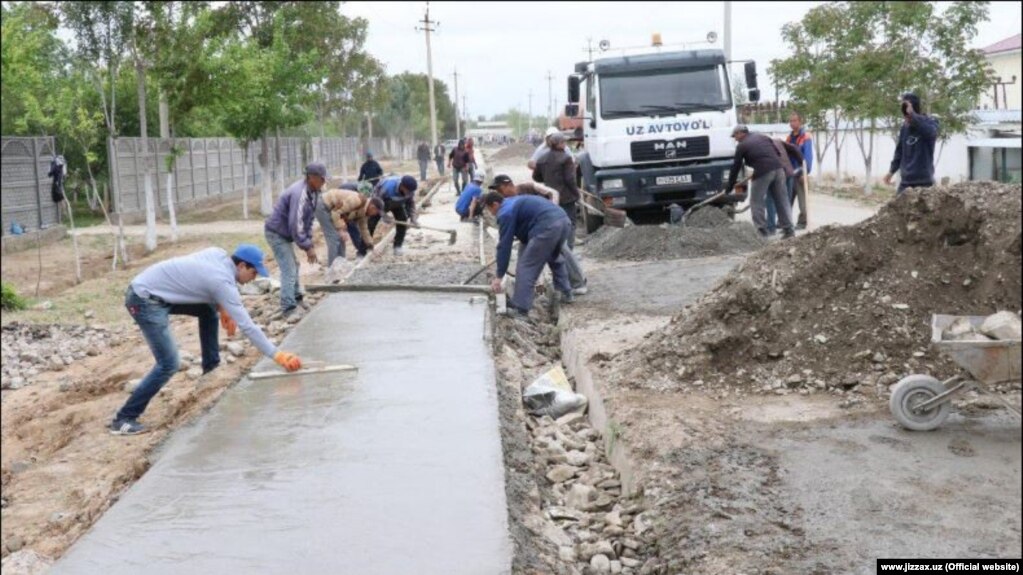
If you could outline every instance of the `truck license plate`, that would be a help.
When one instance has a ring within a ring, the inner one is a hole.
[[[656,178],[656,185],[665,185],[680,184],[691,183],[692,179],[691,175],[687,174],[682,175],[662,176]]]

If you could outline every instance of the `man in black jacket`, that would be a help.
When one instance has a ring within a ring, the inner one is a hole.
[[[884,176],[884,182],[890,185],[894,174],[898,171],[901,176],[896,194],[901,194],[908,187],[931,187],[934,183],[934,150],[939,128],[939,122],[933,117],[923,114],[921,101],[918,96],[912,93],[904,93],[901,99],[904,122],[900,130],[898,141],[889,172]]]
[[[569,243],[570,248],[574,246],[574,234],[578,210],[578,202],[582,195],[577,185],[576,176],[576,165],[571,155],[565,151],[565,137],[560,133],[554,133],[547,140],[550,150],[539,158],[533,171],[532,179],[556,190],[559,195],[558,204],[565,212],[572,224],[573,230]]]
[[[417,148],[417,159],[419,164],[420,174],[420,180],[425,182],[427,173],[427,167],[431,158],[430,148],[425,142],[421,142]]]
[[[366,153],[366,160],[362,165],[359,172],[358,181],[368,181],[375,186],[380,180],[383,175],[383,170],[379,163],[374,158],[372,152],[368,151]]]
[[[739,172],[744,163],[754,171],[750,185],[750,203],[753,222],[763,238],[769,235],[766,211],[766,200],[768,193],[773,197],[778,213],[778,225],[783,231],[783,238],[789,238],[795,235],[791,214],[791,205],[786,187],[786,176],[782,159],[775,146],[773,139],[763,134],[749,132],[748,127],[740,124],[733,128],[732,136],[738,143],[726,188],[726,192],[733,190]]]

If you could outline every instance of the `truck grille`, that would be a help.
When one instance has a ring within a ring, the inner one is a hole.
[[[686,138],[677,138],[669,140],[658,140],[638,142],[631,142],[630,147],[632,162],[672,160],[707,156],[709,152],[709,137],[705,136]]]

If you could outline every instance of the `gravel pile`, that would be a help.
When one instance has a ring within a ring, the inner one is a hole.
[[[677,259],[746,253],[760,248],[766,243],[749,222],[733,222],[718,209],[701,209],[694,213],[685,226],[665,224],[654,226],[645,225],[620,228],[604,227],[597,231],[585,246],[585,254],[598,259],[610,259],[640,261]]]
[[[667,329],[650,335],[641,345],[616,355],[613,368],[622,385],[659,389],[710,388],[786,394],[828,389],[840,394],[867,392],[886,398],[888,386],[910,373],[928,373],[942,378],[958,371],[955,366],[929,349],[931,314],[986,315],[1001,310],[1020,310],[1021,269],[1020,262],[1021,206],[1020,186],[983,182],[911,191],[884,207],[876,216],[856,226],[824,228],[796,239],[771,245],[751,256],[703,298],[674,317]]]
[[[101,327],[92,327],[81,325],[36,325],[14,322],[2,327],[0,342],[2,353],[2,389],[17,389],[31,384],[34,377],[43,372],[64,370],[74,362],[89,356],[98,356],[120,339],[120,332],[113,332]]]
[[[402,263],[378,264],[366,266],[358,270],[346,280],[346,284],[355,285],[371,284],[376,285],[460,285],[481,267],[473,263],[459,262],[452,262],[444,264]],[[482,285],[487,283],[487,273],[482,273],[471,284],[476,285]]]

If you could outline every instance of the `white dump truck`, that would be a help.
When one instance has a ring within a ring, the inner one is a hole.
[[[568,103],[564,115],[581,119],[584,152],[577,156],[584,188],[593,195],[587,201],[626,212],[637,223],[661,221],[666,217],[666,207],[674,203],[686,208],[719,193],[725,186],[736,146],[730,136],[737,119],[732,94],[728,63],[721,49],[665,51],[655,47],[640,54],[603,57],[576,64],[575,71],[568,79]],[[750,102],[759,100],[755,62],[746,61],[745,76]],[[591,232],[601,224],[593,209],[588,209],[587,227]],[[725,196],[715,203],[726,206],[737,201],[737,196]]]

